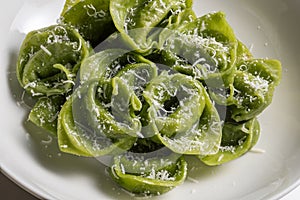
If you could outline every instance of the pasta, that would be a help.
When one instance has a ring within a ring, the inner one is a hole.
[[[224,164],[247,153],[258,141],[260,133],[260,126],[257,118],[272,101],[275,88],[281,81],[281,63],[274,59],[254,58],[248,48],[236,37],[223,12],[214,12],[198,17],[194,13],[191,0],[109,0],[66,0],[59,22],[54,25],[30,32],[24,40],[20,50],[17,65],[17,78],[25,91],[36,99],[36,103],[29,114],[29,120],[57,137],[59,147],[62,152],[87,157],[111,156],[110,174],[112,179],[127,191],[141,195],[159,195],[167,192],[184,182],[187,175],[187,164],[185,155],[195,156],[202,162],[210,166]]]
[[[90,49],[88,45],[78,32],[74,30],[74,29],[64,25],[54,25],[42,29],[30,32],[25,38],[21,47],[17,65],[17,77],[22,87],[34,96],[46,96],[66,94],[73,88],[73,81],[74,81],[82,60],[89,55]]]

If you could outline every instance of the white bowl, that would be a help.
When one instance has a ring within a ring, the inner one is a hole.
[[[276,90],[272,104],[259,116],[262,129],[261,137],[255,148],[263,149],[265,153],[256,153],[250,152],[236,160],[218,167],[207,167],[199,162],[194,170],[188,174],[188,179],[184,184],[164,195],[152,199],[198,199],[227,200],[278,199],[299,185],[300,171],[300,105],[300,92],[299,88],[300,62],[299,50],[300,46],[300,28],[299,24],[300,16],[300,1],[295,0],[194,0],[194,8],[198,15],[213,11],[224,11],[238,38],[251,48],[255,57],[267,57],[281,60],[283,67],[283,76],[281,84]],[[60,153],[55,140],[26,121],[28,110],[22,101],[22,90],[18,85],[15,76],[15,65],[19,47],[26,33],[31,30],[55,23],[64,3],[62,0],[10,0],[0,7],[0,13],[0,71],[0,92],[1,120],[0,161],[2,170],[11,178],[32,193],[45,199],[132,199],[130,195],[117,187],[105,172],[105,167],[94,159],[82,158]]]

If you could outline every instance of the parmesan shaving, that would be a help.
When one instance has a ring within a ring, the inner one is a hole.
[[[41,45],[40,46],[40,47],[44,52],[50,56],[52,56],[52,54],[45,46]]]
[[[250,151],[250,152],[255,153],[264,153],[267,152],[263,149],[257,148],[252,148]]]

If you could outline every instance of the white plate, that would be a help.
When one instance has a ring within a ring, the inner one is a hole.
[[[194,0],[196,13],[200,15],[208,12],[221,10],[227,13],[227,18],[239,39],[249,46],[256,57],[267,57],[281,59],[283,66],[283,78],[281,84],[277,89],[272,104],[260,117],[262,133],[256,148],[264,149],[266,153],[249,153],[234,161],[219,167],[207,167],[199,163],[183,185],[164,195],[152,199],[200,199],[227,200],[278,199],[300,184],[300,170],[300,108],[299,104],[300,100],[299,80],[300,70],[299,64],[300,30],[299,22],[300,18],[300,0]],[[2,170],[18,183],[33,193],[46,199],[131,199],[130,195],[119,189],[105,173],[105,167],[95,160],[71,156],[59,152],[55,139],[51,142],[51,138],[40,130],[26,121],[28,111],[24,105],[20,102],[22,93],[15,77],[15,65],[17,53],[25,33],[33,29],[40,28],[55,22],[61,10],[63,4],[63,0],[9,0],[0,7],[0,37],[0,77],[0,89],[1,123],[0,158]]]

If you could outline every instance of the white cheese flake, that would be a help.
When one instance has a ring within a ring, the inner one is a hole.
[[[40,46],[40,47],[44,52],[50,56],[52,56],[52,54],[45,46],[41,45]]]
[[[258,148],[252,148],[250,151],[250,152],[255,153],[265,153],[266,151],[266,150]]]

